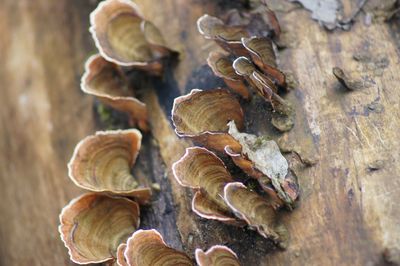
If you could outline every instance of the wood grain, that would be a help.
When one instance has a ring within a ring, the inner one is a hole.
[[[79,89],[79,81],[83,68],[83,62],[89,51],[90,37],[87,33],[88,14],[93,5],[87,2],[75,1],[7,1],[3,1],[0,13],[0,29],[1,35],[0,48],[3,62],[0,67],[0,82],[1,92],[0,103],[1,130],[0,189],[2,197],[0,204],[0,265],[71,265],[57,231],[58,217],[61,208],[72,198],[80,193],[67,178],[66,164],[77,141],[94,130],[92,115],[92,98],[83,97]]]
[[[219,15],[241,3],[230,1],[170,0],[136,0],[145,15],[161,29],[169,45],[180,52],[179,63],[172,64],[161,80],[150,78],[141,84],[143,100],[150,106],[152,134],[144,137],[144,147],[134,172],[160,184],[162,192],[155,194],[152,205],[143,208],[142,228],[156,227],[172,247],[186,250],[193,258],[193,250],[198,247],[206,249],[215,244],[226,244],[237,252],[244,265],[383,265],[383,250],[400,246],[400,211],[397,203],[400,198],[399,163],[400,93],[397,87],[399,83],[399,30],[395,23],[374,23],[368,27],[358,21],[349,32],[340,31],[328,32],[311,20],[310,13],[284,1],[272,0],[272,6],[278,13],[288,48],[280,52],[279,61],[282,69],[292,72],[300,85],[285,96],[296,108],[296,128],[284,135],[279,134],[270,127],[270,107],[256,97],[249,103],[243,103],[246,113],[246,126],[251,133],[269,134],[286,146],[298,150],[305,157],[315,158],[318,162],[314,167],[305,167],[297,163],[293,165],[298,175],[302,191],[298,207],[292,212],[283,212],[282,217],[290,232],[291,241],[287,251],[275,250],[272,245],[254,232],[198,218],[190,209],[191,192],[180,187],[172,177],[170,167],[191,143],[177,138],[170,123],[170,114],[173,98],[196,88],[205,89],[223,85],[220,79],[214,77],[206,64],[208,53],[218,47],[199,36],[195,27],[196,19],[205,13]],[[88,15],[95,6],[97,1],[60,0],[56,1],[19,1],[5,0],[0,11],[0,49],[3,62],[0,66],[0,118],[1,123],[0,154],[0,265],[70,265],[66,250],[59,239],[57,228],[60,209],[70,200],[81,193],[67,178],[66,164],[76,143],[82,138],[99,128],[94,119],[93,99],[80,93],[79,83],[84,61],[95,50],[88,30]],[[359,91],[347,92],[337,82],[330,71],[335,65],[362,77],[367,86]],[[378,159],[384,163],[381,169],[371,170]],[[367,55],[356,61],[353,57],[362,52]],[[235,176],[244,176],[237,168],[232,168]]]

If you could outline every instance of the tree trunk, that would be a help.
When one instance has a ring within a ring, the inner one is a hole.
[[[243,103],[248,131],[259,135],[268,133],[286,149],[294,149],[304,157],[316,160],[317,164],[311,167],[294,164],[301,188],[301,196],[295,211],[282,211],[282,219],[290,233],[290,244],[286,251],[278,250],[255,232],[199,218],[190,209],[191,193],[177,184],[172,175],[171,166],[191,143],[176,136],[170,121],[170,115],[173,99],[195,88],[206,89],[225,84],[214,76],[205,62],[209,52],[218,49],[214,43],[204,39],[196,30],[196,20],[205,13],[219,16],[231,8],[243,6],[239,1],[219,0],[136,0],[145,15],[160,28],[169,45],[180,53],[179,62],[169,67],[162,80],[148,79],[143,90],[143,99],[149,107],[151,134],[145,136],[143,148],[134,172],[160,184],[161,192],[155,194],[151,205],[142,209],[142,228],[156,228],[163,234],[167,243],[193,256],[195,247],[206,249],[215,244],[226,244],[236,252],[244,265],[376,265],[384,263],[382,254],[387,249],[394,252],[400,245],[400,212],[397,202],[400,198],[400,152],[400,92],[397,87],[399,83],[399,27],[393,23],[377,23],[367,26],[360,20],[348,31],[337,30],[329,32],[312,20],[309,12],[285,1],[271,1],[271,8],[276,10],[288,48],[279,51],[279,64],[282,69],[293,73],[299,85],[285,96],[296,109],[295,127],[288,133],[280,134],[272,129],[270,123],[271,108],[256,96],[250,103]],[[66,203],[81,193],[67,177],[66,165],[77,142],[85,136],[105,127],[100,123],[92,97],[83,95],[78,86],[85,59],[96,50],[88,31],[89,13],[96,7],[97,1],[60,0],[56,1],[4,0],[0,12],[0,46],[3,62],[0,66],[1,104],[0,173],[0,265],[70,265],[67,250],[63,246],[57,231],[59,212]],[[359,91],[346,92],[338,83],[331,71],[335,65],[363,76],[369,85]],[[351,6],[351,0],[343,0],[345,11]]]

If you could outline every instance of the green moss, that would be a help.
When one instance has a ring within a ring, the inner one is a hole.
[[[254,144],[254,148],[256,148],[256,149],[263,145],[266,141],[270,141],[271,139],[268,135],[264,135],[259,137],[258,137]]]
[[[98,103],[95,108],[97,116],[102,128],[104,128],[107,130],[112,130],[124,128],[127,128],[126,121],[124,123],[124,117],[121,117],[121,113],[116,113],[116,111],[109,107],[101,103]]]

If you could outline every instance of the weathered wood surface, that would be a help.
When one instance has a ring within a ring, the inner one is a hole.
[[[135,173],[148,176],[161,185],[162,192],[155,195],[152,205],[143,209],[143,228],[155,227],[161,231],[167,242],[177,248],[184,248],[191,256],[196,247],[207,248],[214,244],[226,244],[238,253],[245,265],[383,265],[382,253],[386,248],[400,247],[400,211],[397,203],[400,198],[399,163],[400,93],[397,87],[399,83],[398,28],[395,24],[377,23],[367,27],[361,22],[355,24],[350,32],[337,31],[330,33],[311,20],[308,12],[281,1],[272,1],[290,46],[279,53],[281,68],[292,72],[300,85],[286,96],[296,107],[296,124],[294,129],[283,137],[285,146],[294,147],[307,157],[316,158],[318,163],[308,169],[295,164],[302,190],[298,207],[292,212],[285,212],[281,215],[291,234],[291,243],[286,251],[273,250],[269,242],[252,232],[201,219],[190,211],[191,194],[178,186],[171,174],[170,167],[184,152],[189,143],[176,137],[170,123],[170,112],[173,98],[194,88],[209,88],[224,83],[213,77],[205,62],[208,53],[218,47],[198,35],[194,22],[204,13],[219,15],[233,6],[231,1],[168,0],[137,0],[143,11],[163,32],[169,44],[181,53],[179,64],[167,72],[163,81],[150,79],[144,84],[143,97],[150,109],[152,136],[145,136],[143,149]],[[0,46],[3,62],[0,66],[1,105],[0,176],[0,265],[68,265],[67,252],[59,239],[57,231],[59,210],[70,200],[81,193],[67,178],[66,164],[76,143],[83,137],[103,127],[96,124],[92,98],[81,93],[78,87],[84,61],[95,49],[88,32],[88,14],[96,5],[96,1],[17,1],[5,0],[0,11]],[[251,103],[244,103],[248,128],[252,132],[280,137],[269,125],[269,107],[255,97]],[[345,92],[330,73],[333,66],[338,66],[364,76],[369,86],[359,91]],[[375,171],[368,170],[377,159],[383,161],[383,167]],[[357,62],[352,56],[367,51],[369,57]]]

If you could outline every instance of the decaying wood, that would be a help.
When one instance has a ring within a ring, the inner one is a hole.
[[[286,251],[278,250],[255,232],[201,219],[192,212],[190,206],[191,196],[189,191],[179,186],[172,176],[171,165],[184,154],[185,148],[192,144],[175,136],[169,117],[173,99],[195,88],[204,89],[225,85],[222,80],[214,76],[206,61],[209,52],[218,49],[216,45],[204,39],[197,31],[195,22],[203,13],[219,16],[232,7],[242,5],[237,1],[163,0],[136,0],[145,16],[151,19],[162,31],[169,46],[180,52],[179,63],[172,64],[162,79],[152,78],[145,82],[142,97],[149,107],[152,135],[144,136],[144,144],[134,173],[140,177],[147,176],[160,185],[161,191],[156,193],[150,206],[142,208],[142,228],[157,228],[173,248],[184,249],[193,258],[195,248],[207,249],[216,244],[225,244],[237,253],[244,265],[375,265],[384,263],[384,253],[396,259],[400,240],[399,182],[400,160],[400,105],[398,53],[399,29],[395,24],[373,23],[368,27],[360,20],[347,32],[340,31],[328,32],[311,19],[308,12],[284,1],[272,0],[271,8],[277,10],[283,31],[282,41],[288,48],[279,52],[279,65],[282,70],[290,71],[297,80],[297,87],[284,96],[296,109],[295,127],[283,136],[270,126],[271,107],[256,96],[248,103],[243,102],[246,113],[246,124],[250,131],[259,135],[266,134],[290,144],[305,158],[315,158],[316,166],[305,167],[292,159],[292,165],[299,179],[301,194],[297,208],[291,212],[282,212],[282,218],[290,233],[290,243]],[[97,1],[17,1],[5,0],[0,11],[0,48],[4,60],[0,67],[1,102],[0,177],[0,265],[71,265],[57,232],[58,214],[62,206],[80,193],[68,179],[66,165],[77,141],[101,128],[94,123],[93,99],[80,93],[79,83],[84,61],[96,49],[87,30],[89,12],[94,9]],[[335,65],[357,73],[372,86],[349,92],[343,90],[331,71]],[[371,172],[371,166],[378,160],[383,161],[380,168]],[[352,4],[343,0],[345,9]],[[241,172],[234,167],[234,175]]]

